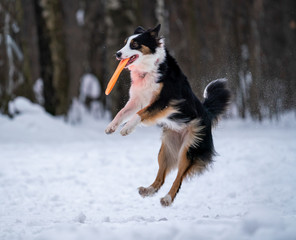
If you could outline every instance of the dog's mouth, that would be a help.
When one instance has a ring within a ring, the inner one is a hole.
[[[139,56],[140,55],[136,54],[130,57],[128,62],[127,63],[125,67],[126,68],[134,62],[136,61],[136,58],[137,60]]]

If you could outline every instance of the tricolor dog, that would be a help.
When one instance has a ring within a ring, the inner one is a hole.
[[[124,47],[117,52],[116,56],[118,60],[129,58],[126,68],[130,69],[131,79],[131,85],[129,93],[130,97],[124,108],[120,110],[114,119],[107,127],[105,131],[108,135],[112,133],[122,124],[125,123],[120,131],[121,135],[125,136],[131,133],[139,124],[150,125],[156,124],[162,127],[162,142],[158,157],[159,169],[155,180],[149,187],[139,187],[139,193],[143,198],[154,194],[160,189],[164,182],[166,177],[172,169],[178,168],[177,176],[170,190],[160,201],[163,206],[168,206],[172,204],[181,186],[183,179],[194,174],[201,174],[212,162],[213,157],[215,153],[212,136],[212,128],[217,122],[219,117],[226,109],[230,100],[230,92],[226,87],[226,79],[219,79],[208,84],[204,91],[204,98],[203,102],[199,101],[192,91],[186,76],[183,73],[175,60],[169,53],[165,46],[164,39],[159,36],[160,25],[152,29],[145,30],[141,27],[136,28],[134,34],[126,39]]]

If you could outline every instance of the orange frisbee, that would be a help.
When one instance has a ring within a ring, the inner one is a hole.
[[[106,95],[110,95],[109,94],[112,90],[120,74],[126,65],[129,59],[128,57],[127,59],[125,59],[121,60],[116,69],[107,86],[105,93]]]

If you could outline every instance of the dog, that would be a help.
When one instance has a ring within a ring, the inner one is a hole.
[[[142,27],[137,27],[132,35],[125,40],[124,47],[115,54],[118,60],[129,58],[126,68],[130,69],[131,81],[131,86],[129,92],[130,97],[124,108],[120,110],[113,120],[107,127],[105,131],[108,134],[115,132],[120,125],[125,123],[120,132],[123,137],[129,134],[140,124],[149,125],[156,124],[162,126],[162,142],[158,157],[159,169],[155,181],[148,187],[139,187],[139,194],[143,197],[151,196],[157,192],[164,183],[166,177],[173,168],[178,168],[177,176],[170,190],[160,201],[161,205],[165,207],[172,204],[181,186],[183,179],[194,175],[203,173],[212,163],[215,153],[211,131],[221,115],[225,112],[230,101],[231,95],[226,85],[226,79],[218,79],[208,84],[204,91],[204,100],[202,104],[194,94],[186,77],[181,70],[176,61],[170,54],[165,46],[164,38],[159,37],[160,24],[154,28],[146,30]]]

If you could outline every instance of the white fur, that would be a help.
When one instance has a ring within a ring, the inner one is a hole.
[[[169,206],[172,204],[172,197],[168,194],[166,195],[162,198],[161,199],[160,201],[162,206],[164,207]]]
[[[137,99],[141,105],[141,109],[147,106],[150,102],[153,96],[153,93],[158,90],[160,86],[157,82],[160,76],[158,72],[158,68],[159,64],[163,62],[165,57],[164,44],[162,41],[162,45],[157,49],[155,54],[150,54],[144,55],[140,52],[139,58],[133,63],[129,67],[132,82],[130,90],[130,99]]]
[[[139,192],[139,194],[143,197],[152,196],[157,192],[157,188],[156,190],[153,186],[150,186],[146,188],[144,187],[140,187],[138,188]]]
[[[163,118],[165,119],[160,119],[157,123],[160,125],[170,129],[174,130],[178,132],[181,132],[186,126],[186,124],[185,123],[173,121],[167,118]]]
[[[122,129],[120,133],[121,133],[122,136],[125,136],[131,133],[141,121],[141,119],[139,115],[137,114],[135,114],[130,121],[127,122]]]

